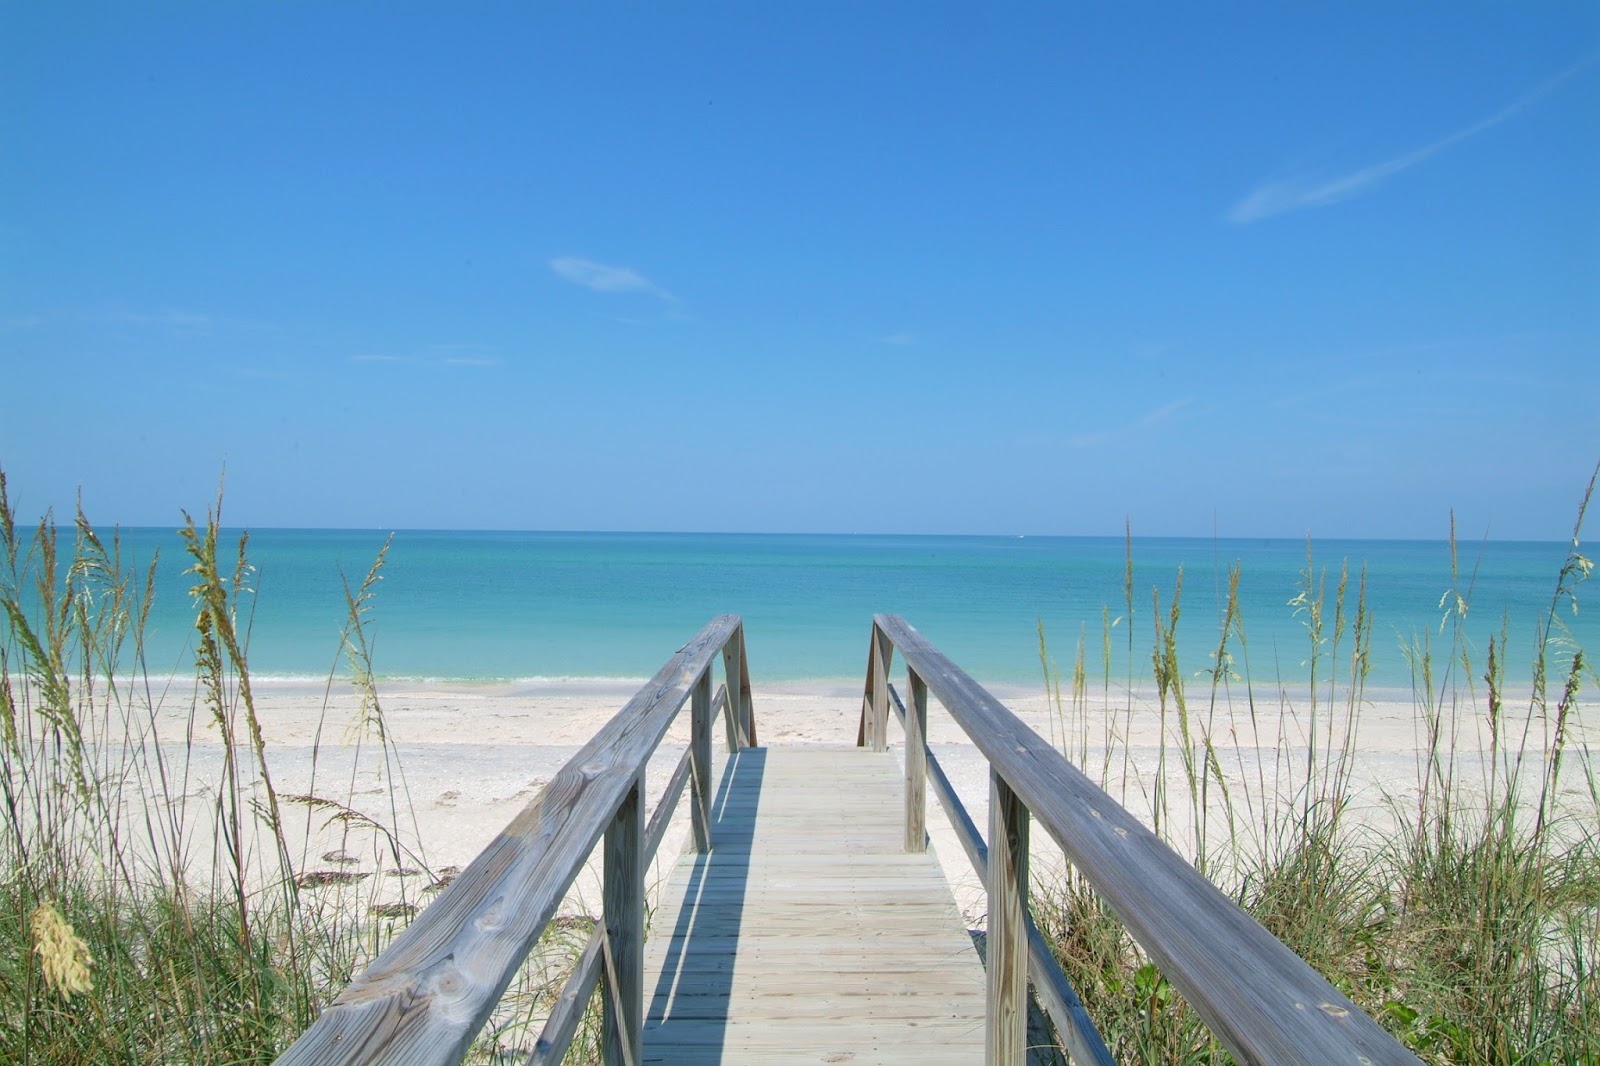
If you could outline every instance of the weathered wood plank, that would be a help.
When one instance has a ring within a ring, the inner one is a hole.
[[[908,1052],[913,1056],[918,1066],[970,1066],[970,1060],[964,1051],[952,1051],[935,1044],[912,1048],[897,1046],[856,1050],[844,1058],[840,1052],[830,1052],[824,1034],[810,1034],[821,1038],[801,1041],[797,1047],[761,1048],[757,1059],[749,1060],[765,1066],[825,1066],[830,1063],[847,1063],[851,1066],[905,1066]],[[664,1048],[658,1053],[651,1051],[647,1045],[645,1064],[693,1062],[693,1058],[682,1048]]]
[[[1051,949],[1028,912],[1024,916],[1028,934],[1029,977],[1037,1000],[1055,1028],[1058,1038],[1076,1066],[1115,1066],[1115,1061],[1078,995],[1060,968]],[[929,749],[924,756],[937,799],[945,812],[980,882],[987,891],[989,861],[987,844],[933,752]],[[897,714],[904,724],[908,712],[891,685],[890,694]]]
[[[835,1049],[899,1047],[904,1051],[970,1041],[976,1024],[971,1018],[928,1018],[915,1025],[891,1025],[878,1018],[833,1018],[827,1019],[686,1019],[646,1027],[646,1042],[653,1052],[674,1046],[692,1052],[684,1061],[696,1063],[715,1062],[746,1063],[752,1061],[749,1052],[822,1046]],[[973,1063],[972,1051],[966,1050],[965,1064]]]
[[[642,820],[642,771],[620,804],[605,837],[603,861],[603,923],[609,943],[605,947],[606,974],[601,986],[603,1007],[602,1060],[606,1066],[634,1066],[640,1059],[642,1048],[644,958],[644,866]]]
[[[555,776],[550,783],[319,1017],[279,1061],[292,1064],[329,1064],[386,1061],[424,1064],[457,1062],[493,1008],[666,731],[697,678],[740,625],[737,615],[714,618],[650,680]]]
[[[986,973],[987,977],[986,1062],[990,1066],[1022,1066],[1026,1055],[1027,981],[1027,956],[1024,917],[1028,887],[1028,811],[996,769],[990,773],[990,840],[987,884],[988,912]]]
[[[711,680],[709,668],[700,678],[694,689],[691,705],[691,740],[689,752],[693,782],[693,793],[691,811],[692,831],[696,851],[703,854],[711,850],[711,809],[712,765],[711,724],[716,711],[715,703],[706,699]],[[726,685],[718,690],[719,697],[726,701]]]
[[[982,1014],[984,993],[983,983],[963,967],[949,973],[927,970],[929,956],[912,956],[913,965],[904,965],[899,969],[861,966],[842,970],[816,968],[796,971],[792,960],[771,959],[772,965],[764,967],[740,967],[730,975],[723,969],[686,969],[677,973],[670,995],[731,998],[726,991],[731,988],[734,995],[791,995],[798,991],[816,994],[825,998],[868,996],[890,999],[912,997],[936,1003],[938,997],[946,994],[969,1000],[973,1015]],[[838,957],[863,961],[857,944],[854,951],[839,950]],[[652,1002],[660,1003],[666,996],[658,994]]]
[[[858,749],[782,749],[742,750],[726,772],[716,801],[715,846],[710,855],[685,855],[654,918],[648,948],[649,1002],[644,1061],[681,1063],[866,1062],[971,1063],[982,1052],[984,975],[942,873],[930,854],[904,851],[904,781],[891,756]]]
[[[1038,822],[1120,918],[1136,940],[1205,1020],[1213,1033],[1242,1063],[1324,1062],[1414,1063],[1418,1061],[1384,1030],[1065,759],[1063,755],[1025,725],[901,617],[881,614],[874,619],[874,646],[881,632],[911,665]]]
[[[562,1062],[581,1021],[583,1013],[599,979],[603,962],[603,927],[597,926],[552,1007],[526,1066],[557,1066]]]
[[[889,711],[888,691],[889,673],[893,651],[893,645],[886,636],[879,635],[873,640],[871,683],[871,708],[872,712],[869,733],[872,750],[880,752],[887,750],[887,722]]]
[[[909,1058],[919,1066],[970,1066],[971,1060],[966,1052],[945,1048],[935,1041],[909,1046],[868,1047],[856,1044],[857,1050],[847,1053],[831,1050],[828,1030],[797,1033],[795,1046],[761,1047],[747,1062],[768,1066],[824,1066],[831,1063],[847,1063],[851,1066],[905,1066]],[[695,1062],[691,1049],[680,1047],[665,1047],[653,1053],[647,1044],[645,1063],[650,1064]]]
[[[912,704],[903,720],[905,724],[905,748],[904,759],[905,789],[904,806],[905,850],[909,852],[924,852],[927,848],[926,819],[926,792],[927,758],[926,734],[927,718],[927,689],[913,670],[908,667],[909,683]]]
[[[745,744],[749,746],[759,746],[759,741],[749,669],[749,662],[744,631],[741,625],[735,636],[739,649],[739,700],[740,718]]]
[[[741,627],[729,640],[723,651],[725,686],[728,696],[724,714],[727,736],[727,751],[731,753],[742,747],[754,746],[758,743],[743,628]]]

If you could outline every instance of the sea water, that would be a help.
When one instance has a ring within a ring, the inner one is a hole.
[[[379,677],[465,681],[647,677],[716,613],[743,615],[752,675],[766,681],[862,678],[874,612],[902,614],[957,663],[983,682],[1042,685],[1039,626],[1051,657],[1068,678],[1080,638],[1093,677],[1101,673],[1108,624],[1113,678],[1147,682],[1158,614],[1165,625],[1182,572],[1177,645],[1184,674],[1204,680],[1213,665],[1230,567],[1240,566],[1239,599],[1245,643],[1230,639],[1231,670],[1257,683],[1304,682],[1313,645],[1307,600],[1323,590],[1321,671],[1349,675],[1350,634],[1363,567],[1372,629],[1371,686],[1406,689],[1413,681],[1407,650],[1429,640],[1438,664],[1447,657],[1454,623],[1460,618],[1479,675],[1488,639],[1507,619],[1512,636],[1510,675],[1526,679],[1534,635],[1547,621],[1568,544],[1499,541],[1461,546],[1456,579],[1447,542],[1330,540],[1311,544],[1289,540],[1133,538],[1131,613],[1125,586],[1129,549],[1122,538],[415,531],[263,530],[250,533],[248,591],[239,601],[252,673],[261,678],[318,678],[343,669],[341,631],[347,618],[346,586],[356,591],[387,542],[388,552],[363,619]],[[193,613],[182,543],[171,530],[123,530],[125,555],[146,565],[159,549],[156,594],[148,626],[147,667],[154,673],[188,669],[193,659]],[[1565,599],[1556,608],[1579,641],[1600,648],[1593,610],[1573,614]],[[1335,644],[1335,603],[1340,572],[1348,566],[1344,637]],[[1469,604],[1465,616],[1453,611],[1453,587]],[[231,569],[237,532],[221,555]],[[1576,587],[1580,605],[1591,589]]]

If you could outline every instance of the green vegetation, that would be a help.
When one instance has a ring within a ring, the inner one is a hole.
[[[1308,550],[1299,593],[1289,605],[1305,625],[1304,680],[1252,683],[1235,565],[1208,672],[1193,680],[1176,669],[1183,573],[1164,608],[1158,590],[1147,613],[1137,609],[1130,548],[1122,616],[1102,621],[1100,659],[1109,667],[1114,628],[1124,625],[1132,662],[1134,620],[1151,619],[1151,686],[1140,696],[1130,675],[1123,695],[1091,680],[1082,636],[1066,688],[1040,631],[1040,647],[1054,712],[1053,733],[1067,755],[1129,808],[1148,817],[1165,840],[1426,1061],[1444,1063],[1600,1063],[1600,789],[1579,691],[1597,675],[1563,621],[1592,565],[1579,551],[1582,519],[1596,484],[1591,480],[1549,608],[1537,626],[1530,692],[1516,696],[1505,687],[1506,619],[1479,662],[1463,634],[1471,587],[1458,568],[1451,528],[1452,584],[1441,601],[1440,641],[1422,633],[1409,650],[1415,684],[1405,721],[1380,720],[1366,685],[1372,623],[1366,604],[1365,574],[1341,565],[1333,582]],[[1034,915],[1115,1055],[1124,1062],[1230,1062],[1195,1013],[1130,938],[1079,872],[1035,886]],[[1382,757],[1362,737],[1403,730],[1405,755]]]
[[[18,531],[0,471],[0,923],[0,1061],[55,1063],[268,1063],[309,1025],[323,1005],[375,956],[428,890],[441,884],[417,843],[400,758],[390,738],[372,673],[366,619],[385,554],[348,595],[340,671],[330,671],[322,709],[326,720],[335,684],[353,684],[359,709],[336,746],[318,726],[308,790],[288,795],[276,787],[251,687],[247,657],[252,581],[246,538],[226,547],[219,538],[220,500],[202,524],[187,519],[183,530],[195,619],[193,675],[153,676],[143,660],[143,638],[155,581],[155,561],[135,572],[117,536],[102,538],[80,512],[65,533],[47,515],[31,534]],[[474,1061],[494,1061],[499,1045],[530,1045],[561,968],[583,945],[571,921],[551,930],[548,952],[536,952],[473,1050]],[[382,819],[355,808],[357,775],[364,790],[380,781]],[[311,869],[350,862],[362,852],[374,874]],[[339,850],[319,852],[332,831]],[[348,762],[349,778],[328,783]]]
[[[1597,675],[1563,623],[1589,570],[1576,530],[1536,640],[1530,692],[1506,691],[1506,620],[1479,660],[1463,635],[1471,582],[1458,576],[1441,601],[1442,629],[1416,638],[1405,762],[1375,764],[1363,737],[1398,725],[1379,719],[1365,684],[1372,629],[1362,574],[1342,565],[1332,577],[1309,553],[1293,609],[1305,624],[1305,678],[1253,684],[1235,566],[1208,672],[1189,678],[1177,666],[1183,575],[1146,609],[1138,599],[1130,547],[1120,616],[1103,614],[1097,650],[1080,637],[1069,678],[1053,667],[1042,628],[1039,645],[1054,702],[1053,740],[1119,800],[1147,816],[1165,839],[1430,1063],[1600,1062],[1600,789],[1580,693]],[[49,518],[19,534],[0,476],[0,1045],[0,1060],[72,1063],[269,1062],[382,947],[424,894],[384,869],[419,868],[438,884],[417,842],[403,772],[373,679],[366,621],[385,554],[348,594],[343,642],[327,685],[353,685],[359,709],[343,733],[350,775],[330,785],[320,727],[309,789],[286,794],[275,785],[247,663],[252,577],[245,542],[221,544],[219,505],[183,529],[195,613],[194,672],[186,679],[151,676],[142,652],[155,569],[129,567],[117,537],[101,538],[81,513],[64,533]],[[1226,1062],[1201,1021],[1135,945],[1080,875],[1073,870],[1035,893],[1035,916],[1116,1054],[1128,1062]],[[558,919],[474,1048],[474,1061],[499,1061],[498,1049],[529,1046],[562,974],[589,930],[582,917]],[[313,870],[313,842],[331,826],[378,861],[371,878]],[[1110,678],[1114,639],[1136,651],[1135,621],[1148,628],[1150,678]],[[356,809],[356,772],[383,782],[382,819]],[[593,1061],[594,1018],[570,1058]]]

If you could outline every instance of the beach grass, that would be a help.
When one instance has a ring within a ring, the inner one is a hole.
[[[367,620],[386,553],[346,591],[347,613],[326,692],[353,685],[359,709],[350,722],[319,722],[308,790],[288,795],[277,789],[251,683],[248,655],[253,587],[247,537],[223,543],[220,499],[201,522],[186,518],[182,532],[194,611],[192,673],[175,677],[148,669],[142,643],[155,583],[155,560],[133,567],[117,535],[101,536],[80,510],[64,529],[47,514],[33,529],[19,529],[0,473],[0,870],[0,1061],[46,1063],[269,1062],[288,1046],[450,875],[430,868],[417,834],[400,752],[390,736],[372,669]],[[468,1061],[499,1061],[503,1047],[527,1047],[581,940],[558,922],[523,968]],[[379,782],[381,818],[357,810],[357,777],[364,793]],[[570,1061],[593,1059],[593,1024],[581,1036]],[[373,870],[355,873],[358,856]],[[337,745],[341,759],[323,759]]]
[[[1592,480],[1547,611],[1539,620],[1506,619],[1482,653],[1464,635],[1472,607],[1472,568],[1457,566],[1439,605],[1441,625],[1411,642],[1410,744],[1403,773],[1371,766],[1368,671],[1373,625],[1359,564],[1323,565],[1309,549],[1292,611],[1303,624],[1303,657],[1294,677],[1253,669],[1236,565],[1222,571],[1226,607],[1206,635],[1211,667],[1198,676],[1177,666],[1194,621],[1183,616],[1183,573],[1144,598],[1129,536],[1121,604],[1079,635],[1068,671],[1056,667],[1043,626],[1038,643],[1052,705],[1051,737],[1070,758],[1422,1058],[1441,1063],[1600,1063],[1600,794],[1592,748],[1594,669],[1566,626],[1590,567],[1578,541]],[[387,551],[346,588],[346,616],[327,686],[355,691],[355,716],[319,725],[314,752],[341,750],[342,760],[313,756],[310,787],[282,793],[262,731],[248,661],[253,593],[248,539],[223,543],[220,502],[182,529],[194,603],[193,670],[178,678],[145,663],[143,636],[155,583],[154,559],[134,563],[81,514],[19,530],[0,475],[0,865],[0,1060],[72,1063],[271,1061],[384,946],[450,873],[430,867],[373,671],[369,622]],[[1116,1054],[1126,1062],[1228,1062],[1227,1055],[1080,874],[1070,869],[1034,889],[1033,913]],[[473,1048],[470,1062],[521,1060],[589,930],[581,914],[554,921]],[[1510,691],[1504,650],[1516,624],[1536,626],[1529,688]],[[592,1011],[568,1061],[595,1062],[597,1021]],[[1112,673],[1116,645],[1150,671]],[[344,869],[353,854],[375,860],[372,877]],[[359,789],[381,783],[380,803],[356,802]],[[1155,720],[1158,742],[1141,739],[1138,720]],[[420,881],[383,873],[420,870]]]
[[[1114,796],[1146,816],[1162,838],[1428,1063],[1600,1063],[1600,795],[1593,747],[1593,709],[1581,696],[1597,686],[1596,672],[1566,624],[1592,566],[1579,547],[1583,518],[1596,486],[1591,478],[1548,609],[1540,619],[1504,620],[1481,654],[1464,636],[1473,576],[1460,566],[1451,522],[1452,583],[1440,599],[1440,627],[1410,641],[1412,743],[1404,768],[1370,765],[1367,676],[1372,637],[1364,573],[1345,560],[1330,571],[1309,546],[1298,593],[1287,606],[1304,625],[1302,674],[1253,679],[1235,565],[1222,578],[1229,590],[1207,672],[1187,678],[1176,668],[1183,574],[1138,611],[1130,551],[1122,616],[1101,621],[1101,662],[1109,665],[1113,629],[1124,628],[1133,662],[1135,624],[1148,626],[1149,685],[1129,675],[1119,702],[1105,677],[1096,686],[1082,635],[1066,683],[1040,626],[1040,647],[1057,739],[1066,754]],[[1119,1060],[1170,1063],[1229,1062],[1230,1058],[1076,869],[1034,887],[1033,912]],[[1504,648],[1517,621],[1535,627],[1529,690],[1508,692]],[[1142,713],[1159,719],[1155,751],[1135,739],[1131,722]]]

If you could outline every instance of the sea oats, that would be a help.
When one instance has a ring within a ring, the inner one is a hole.
[[[63,915],[48,901],[35,908],[30,920],[35,952],[40,958],[46,984],[69,1000],[75,994],[88,994],[92,989],[92,979],[89,971],[93,961],[87,946]]]

